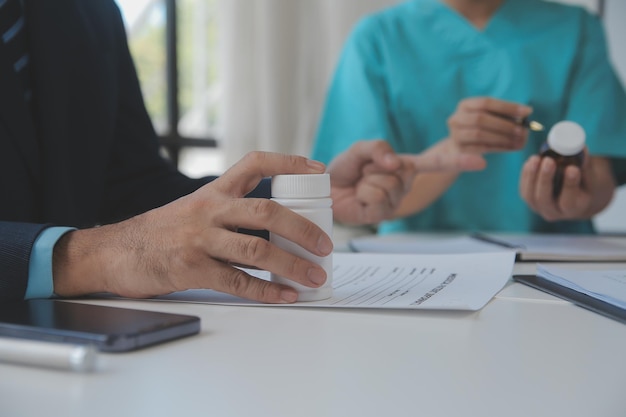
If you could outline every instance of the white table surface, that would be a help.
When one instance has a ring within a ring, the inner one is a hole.
[[[595,416],[626,416],[626,326],[517,283],[511,283],[480,312],[385,311],[218,306],[145,301],[106,300],[92,303],[198,315],[202,320],[202,334],[131,353],[101,355],[97,373],[79,374],[0,364],[0,415],[4,417],[21,416],[306,416]],[[534,273],[535,264],[517,264],[515,273]],[[625,265],[593,264],[584,267],[613,268]]]

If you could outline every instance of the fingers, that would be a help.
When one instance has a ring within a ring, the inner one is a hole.
[[[234,165],[219,178],[212,182],[212,187],[224,194],[236,197],[241,197],[253,190],[264,177],[282,174],[317,174],[322,173],[326,170],[324,164],[299,156],[265,152],[251,152]]]
[[[519,149],[523,147],[526,141],[528,135],[527,130],[511,120],[506,119],[486,113],[463,113],[455,115],[449,119],[450,137],[457,142],[461,149],[466,150],[465,147],[470,146],[479,146],[483,147],[484,151],[507,151]]]
[[[403,166],[402,162],[396,155],[389,143],[383,140],[371,140],[369,141],[359,141],[354,144],[346,151],[337,156],[329,165],[327,171],[331,176],[331,182],[333,188],[342,187],[352,187],[358,184],[365,173],[364,168],[368,165],[367,173],[372,172],[370,167],[375,167],[375,172],[384,172],[402,177],[409,177],[410,181],[415,173],[406,172],[408,167]]]
[[[271,200],[240,198],[256,186],[263,177],[279,174],[324,173],[324,165],[301,157],[259,152],[249,154],[220,178],[195,192],[157,209],[152,210],[121,223],[95,229],[100,234],[109,233],[114,244],[107,259],[115,259],[115,262],[107,262],[104,268],[91,268],[90,272],[102,269],[105,290],[124,296],[143,297],[158,295],[193,288],[209,288],[264,302],[294,302],[297,298],[296,291],[285,286],[260,281],[231,266],[229,262],[251,265],[273,272],[306,286],[319,288],[326,280],[326,272],[315,263],[288,253],[262,239],[236,233],[237,228],[266,229],[295,243],[307,251],[318,256],[328,256],[333,250],[331,238],[320,228],[303,217]],[[98,245],[99,253],[107,249]]]
[[[536,212],[548,221],[583,218],[590,204],[590,194],[585,191],[582,186],[582,170],[575,166],[568,166],[563,172],[563,179],[561,189],[555,198],[554,181],[557,169],[557,165],[553,159],[548,157],[542,158],[533,155],[525,164],[523,168],[520,183],[520,194],[532,210]]]
[[[214,222],[225,227],[211,230],[211,236],[206,237],[207,249],[212,257],[232,263],[252,266],[270,271],[306,286],[320,287],[326,280],[326,273],[319,265],[291,254],[263,239],[231,232],[239,228],[256,229],[265,229],[294,243],[313,254],[321,257],[328,256],[333,250],[332,240],[320,227],[301,216],[273,201],[264,199],[239,199],[230,200],[227,206],[217,214],[214,214]]]
[[[359,184],[374,178],[374,176],[378,175],[382,178],[386,178],[388,188],[389,187],[393,187],[393,189],[406,190],[410,185],[416,173],[415,165],[413,161],[413,155],[407,155],[407,157],[398,154],[398,159],[401,163],[400,169],[392,170],[388,170],[373,162],[364,165],[361,171],[362,176]]]
[[[297,301],[298,295],[297,291],[292,288],[260,279],[252,276],[241,270],[225,264],[221,264],[212,269],[210,273],[214,278],[211,282],[210,286],[213,290],[226,293],[240,297],[261,302],[278,304],[293,303]],[[206,283],[200,282],[198,288],[207,288]]]
[[[339,155],[329,164],[328,171],[331,175],[332,193],[335,220],[351,224],[373,224],[388,218],[401,199],[409,189],[416,173],[413,163],[406,161],[395,154],[392,147],[384,140],[358,141],[345,152]]]
[[[331,239],[321,228],[303,217],[273,201],[265,199],[239,198],[221,202],[221,207],[214,209],[212,215],[215,222],[231,231],[240,228],[259,230],[265,229],[297,244],[308,251],[318,256],[326,256],[332,252],[333,246]],[[227,259],[248,265],[261,266],[249,263],[246,259]]]
[[[333,187],[333,212],[335,220],[348,224],[374,224],[389,218],[408,190],[411,184],[409,179],[405,179],[398,174],[379,172],[379,168],[373,164],[364,168],[364,173],[361,179],[350,187]]]
[[[512,102],[497,99],[489,97],[473,97],[461,101],[459,104],[459,109],[462,110],[477,112],[478,111],[486,111],[492,113],[510,117],[511,118],[520,120],[529,116],[532,112],[532,107],[527,106]]]
[[[417,155],[410,155],[404,154],[399,156],[407,163],[413,165],[418,172],[456,171],[475,171],[484,169],[486,166],[486,161],[482,156],[477,154],[429,153],[424,153]]]
[[[566,218],[573,218],[578,217],[588,204],[587,198],[581,198],[582,173],[581,169],[575,166],[569,166],[564,170],[563,177],[563,184],[561,192],[558,199],[558,204],[560,211],[564,216]]]
[[[404,181],[396,176],[390,175],[372,174],[356,189],[356,197],[365,211],[364,216],[367,223],[373,223],[387,218],[402,199],[410,186],[410,183]]]
[[[323,268],[314,262],[296,256],[283,250],[262,238],[220,230],[213,232],[212,240],[207,243],[207,248],[214,258],[222,259],[231,264],[243,264],[256,267],[260,269],[269,271],[292,280],[308,287],[317,288],[326,282],[327,277]]]
[[[401,165],[401,162],[391,146],[386,140],[371,140],[369,141],[360,141],[353,145],[351,154],[360,167],[367,164],[371,161],[383,168],[391,171],[399,169]]]
[[[532,210],[536,212],[548,221],[553,221],[561,217],[553,195],[553,184],[554,174],[556,167],[554,160],[550,158],[542,158],[538,156],[532,156],[525,164],[523,168],[520,183],[520,194]]]
[[[538,209],[540,214],[548,221],[554,221],[562,217],[554,196],[554,178],[556,171],[556,162],[551,158],[543,158],[540,163],[536,179],[534,196],[533,196],[535,204]]]
[[[397,159],[401,162],[400,168],[394,171],[389,171],[373,161],[363,166],[361,179],[355,185],[353,194],[346,189],[342,192],[335,191],[333,196],[336,219],[352,224],[372,224],[390,218],[394,213],[411,187],[415,174],[419,172],[436,171],[468,171],[484,169],[487,163],[482,156],[475,154],[458,154],[456,150],[449,152],[444,149],[437,148],[419,155],[398,155]]]
[[[499,152],[520,149],[524,146],[528,136],[528,130],[519,123],[532,112],[532,108],[515,103],[484,97],[478,97],[461,101],[455,113],[449,118],[448,122],[451,138],[458,143],[462,150],[467,151],[470,146],[472,151],[489,152]]]
[[[292,174],[323,173],[326,167],[322,164],[303,157],[263,152],[251,152],[219,178],[194,195],[190,200],[195,200],[199,212],[206,210],[207,215],[211,216],[211,220],[231,230],[239,228],[258,229],[266,229],[298,244],[310,252],[324,256],[332,251],[332,243],[329,237],[317,226],[302,217],[272,201],[264,199],[243,199],[239,198],[251,191],[263,177],[281,174]],[[215,198],[220,196],[228,198]]]
[[[537,212],[538,210],[535,200],[535,186],[541,160],[541,157],[534,155],[527,160],[522,169],[522,172],[520,180],[520,195],[533,211]]]
[[[450,123],[450,135],[459,145],[465,151],[467,146],[482,147],[483,152],[500,152],[521,149],[524,145],[527,139],[528,134],[526,129],[510,121],[491,116],[485,116],[481,119],[486,119],[499,120],[491,124],[483,122],[478,122],[484,124],[470,124]],[[507,124],[506,128],[496,130],[492,125],[495,124]]]

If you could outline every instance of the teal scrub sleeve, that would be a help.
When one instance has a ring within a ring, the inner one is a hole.
[[[37,238],[33,246],[29,263],[29,273],[25,299],[48,298],[54,295],[53,286],[52,264],[53,248],[57,241],[66,233],[76,229],[65,227],[50,227],[42,232]]]
[[[617,185],[622,185],[626,184],[626,158],[610,158],[612,170],[613,175],[616,181]]]
[[[387,118],[389,101],[385,84],[385,73],[379,41],[375,38],[369,39],[372,32],[368,27],[375,23],[366,19],[357,25],[347,40],[327,95],[325,106],[312,153],[313,159],[328,163],[337,155],[348,149],[351,145],[360,140],[377,139],[388,139],[389,131]]]
[[[626,157],[626,94],[610,63],[603,29],[598,18],[589,14],[583,14],[582,34],[580,40],[579,53],[572,78],[570,92],[571,96],[566,99],[569,104],[566,119],[575,121],[581,124],[588,134],[587,142],[591,155],[604,155],[617,158]]]

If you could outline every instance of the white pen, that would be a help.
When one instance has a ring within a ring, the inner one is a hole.
[[[48,342],[14,338],[0,337],[0,363],[4,363],[42,367],[78,372],[92,372],[95,368],[97,353],[95,346],[61,343]]]

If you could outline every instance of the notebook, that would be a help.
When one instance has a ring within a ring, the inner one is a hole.
[[[599,269],[587,270],[568,269],[538,264],[536,276],[523,275],[513,276],[514,280],[571,302],[582,307],[626,324],[626,269],[616,270],[603,270]]]
[[[498,251],[515,251],[517,260],[523,261],[600,262],[617,262],[626,261],[626,237],[595,235],[533,234],[528,235],[514,234],[494,234],[476,233],[469,235],[439,235],[414,233],[379,236],[370,236],[353,239],[349,242],[349,246],[354,252],[431,254],[442,253],[448,254],[455,253],[478,253]]]

